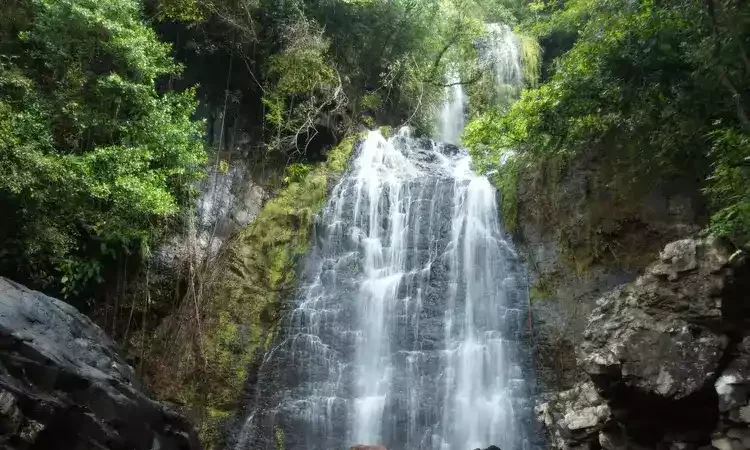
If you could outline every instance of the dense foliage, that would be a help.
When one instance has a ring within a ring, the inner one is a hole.
[[[179,75],[179,69],[171,59],[168,46],[158,40],[154,31],[141,21],[139,4],[133,0],[18,0],[3,4],[0,44],[0,203],[4,216],[0,231],[0,271],[55,292],[74,295],[102,277],[105,263],[127,252],[147,253],[149,245],[161,234],[165,226],[191,199],[191,183],[201,176],[204,158],[201,123],[191,118],[196,106],[192,91],[159,93],[155,83],[159,77]]]
[[[147,255],[151,246],[170,229],[174,229],[181,211],[192,202],[193,184],[204,172],[203,126],[196,118],[195,88],[210,109],[223,106],[218,140],[221,145],[229,109],[238,109],[238,115],[250,118],[251,144],[259,149],[251,160],[283,165],[320,159],[320,151],[363,125],[408,123],[428,133],[443,95],[447,67],[457,68],[462,82],[472,83],[481,78],[474,45],[487,20],[512,20],[511,11],[503,1],[451,0],[332,0],[328,1],[216,0],[201,3],[193,0],[119,0],[104,2],[89,0],[14,0],[3,5],[0,23],[0,203],[8,213],[0,234],[5,243],[0,256],[0,272],[51,292],[79,298],[90,297],[97,282],[105,278],[113,263],[127,254]]]
[[[580,155],[594,153],[616,167],[621,178],[632,183],[648,183],[671,176],[684,176],[703,181],[712,210],[710,230],[730,239],[737,245],[746,245],[750,240],[750,127],[747,105],[750,100],[750,4],[735,0],[572,0],[560,7],[557,2],[537,3],[524,15],[524,27],[549,43],[572,42],[568,49],[554,48],[560,56],[553,61],[546,60],[548,77],[537,89],[528,90],[508,111],[491,110],[475,120],[467,129],[466,140],[482,166],[497,166],[504,158],[514,174],[521,168],[553,162],[564,164]],[[503,182],[513,186],[513,181],[505,177]]]
[[[184,54],[189,67],[191,59],[221,57],[234,65],[223,64],[216,83],[222,91],[230,84],[234,102],[243,104],[257,118],[261,129],[254,134],[269,153],[285,155],[282,162],[303,159],[315,139],[327,132],[339,139],[363,124],[371,127],[378,123],[396,126],[407,123],[428,132],[443,94],[445,69],[451,64],[461,69],[462,81],[470,82],[477,76],[475,40],[484,33],[484,21],[511,17],[501,1],[485,2],[474,0],[336,0],[322,1],[296,0],[281,2],[269,0],[247,0],[199,2],[188,0],[155,0],[153,7],[159,16],[185,29],[172,35],[175,42],[196,41],[195,49]],[[198,75],[205,88],[211,74]],[[208,70],[216,75],[217,67],[214,63]]]
[[[214,287],[210,304],[204,304],[201,323],[196,326],[177,327],[176,334],[170,334],[168,329],[162,329],[152,341],[152,360],[146,378],[161,397],[170,399],[187,407],[198,424],[199,433],[206,448],[222,448],[221,423],[230,417],[243,399],[243,388],[251,366],[258,363],[265,353],[274,344],[285,302],[296,287],[298,262],[309,251],[315,216],[324,205],[332,181],[343,173],[359,136],[355,135],[344,140],[328,152],[326,161],[313,165],[290,165],[285,185],[274,199],[268,202],[252,223],[237,236],[235,245],[218,264],[221,268]],[[195,312],[189,301],[184,315],[192,318]]]

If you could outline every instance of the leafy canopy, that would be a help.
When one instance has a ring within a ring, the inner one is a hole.
[[[538,5],[524,17],[525,27],[553,47],[571,35],[575,37],[572,46],[563,50],[557,59],[545,62],[549,76],[537,89],[527,90],[508,112],[490,110],[467,128],[466,141],[479,158],[497,167],[506,148],[516,151],[516,159],[528,162],[556,159],[568,160],[585,152],[595,152],[618,167],[623,178],[643,184],[675,175],[701,179],[712,208],[711,231],[731,239],[738,245],[750,243],[750,174],[747,106],[750,99],[750,60],[747,55],[750,32],[750,3],[734,0],[571,0],[560,7],[555,1]]]
[[[475,42],[485,32],[483,22],[511,16],[502,1],[456,0],[292,0],[281,2],[274,0],[215,0],[204,2],[189,0],[154,0],[158,13],[165,19],[198,21],[190,26],[198,40],[208,35],[216,38],[216,47],[227,50],[236,67],[243,68],[232,77],[232,85],[242,85],[243,101],[257,102],[263,122],[262,137],[269,154],[282,154],[284,163],[293,160],[303,160],[310,142],[321,128],[327,128],[339,137],[349,134],[362,124],[373,126],[376,122],[394,126],[408,123],[428,133],[444,93],[444,76],[448,66],[460,67],[462,80],[473,80],[477,74]]]
[[[159,41],[154,31],[143,23],[139,4],[133,0],[20,0],[9,3],[0,22],[0,147],[0,204],[6,215],[0,231],[4,244],[0,260],[0,270],[40,287],[75,295],[103,276],[102,267],[107,260],[127,252],[147,253],[149,246],[192,197],[191,183],[201,176],[205,157],[202,142],[202,123],[192,119],[196,104],[193,91],[159,93],[156,87],[157,78],[179,76],[180,68],[170,59],[170,46]]]

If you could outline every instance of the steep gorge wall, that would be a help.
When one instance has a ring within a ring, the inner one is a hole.
[[[557,449],[701,449],[742,450],[750,444],[747,414],[749,368],[747,351],[750,290],[746,256],[711,238],[695,239],[704,224],[703,202],[697,189],[684,180],[664,180],[651,186],[619,185],[598,162],[583,158],[574,161],[564,173],[525,174],[519,185],[518,239],[529,269],[534,327],[535,359],[544,394],[537,400],[537,417],[548,431],[550,446]]]
[[[267,146],[268,136],[257,83],[248,74],[248,68],[220,36],[208,35],[178,22],[158,25],[159,36],[173,44],[176,59],[186,66],[182,77],[168,80],[167,90],[198,86],[196,92],[200,102],[197,114],[206,121],[206,147],[209,154],[206,177],[195,186],[199,194],[194,209],[178,220],[165,241],[144,264],[124,263],[113,276],[105,299],[91,315],[124,349],[125,356],[159,398],[179,405],[198,426],[202,441],[210,448],[223,440],[224,423],[230,420],[243,398],[244,383],[252,369],[252,364],[272,336],[283,298],[294,286],[296,259],[306,253],[312,217],[326,198],[328,179],[343,171],[356,138],[343,139],[323,117],[316,125],[317,132],[301,154],[289,155]],[[302,170],[291,174],[287,167],[293,163]]]
[[[580,343],[587,320],[599,297],[617,286],[634,280],[656,256],[666,243],[697,233],[705,223],[704,203],[698,189],[690,180],[660,180],[650,185],[637,185],[618,179],[614,170],[590,155],[583,155],[562,168],[551,165],[524,172],[519,178],[517,190],[517,220],[516,241],[527,266],[535,332],[533,344],[536,350],[537,369],[545,389],[569,388],[583,376],[575,361],[575,349]]]
[[[358,138],[354,135],[328,151],[325,161],[309,167],[307,172],[289,178],[272,199],[265,203],[251,222],[224,244],[205,272],[211,278],[200,285],[206,290],[200,295],[188,296],[182,307],[158,329],[150,357],[150,382],[159,397],[178,402],[198,426],[201,438],[206,448],[221,448],[228,439],[232,421],[242,415],[240,410],[247,383],[251,385],[262,357],[276,334],[280,315],[285,308],[285,301],[295,287],[298,261],[307,253],[315,216],[327,198],[330,189],[344,170]]]

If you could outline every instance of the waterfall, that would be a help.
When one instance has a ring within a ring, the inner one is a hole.
[[[477,42],[480,70],[490,75],[495,88],[495,102],[499,104],[506,104],[516,98],[524,84],[521,54],[521,42],[518,36],[505,24],[490,23],[485,25],[488,34]],[[466,121],[466,109],[468,101],[464,89],[459,72],[456,67],[450,66],[445,75],[444,100],[437,121],[437,131],[436,138],[443,142],[459,145]]]
[[[458,145],[465,125],[465,114],[466,100],[463,87],[460,83],[460,77],[458,73],[455,69],[451,69],[446,77],[446,85],[444,88],[445,99],[440,113],[438,130],[439,129],[438,139],[443,142]]]
[[[240,434],[236,449],[275,449],[274,436],[282,434],[285,450],[343,449],[354,444],[383,444],[391,450],[466,450],[493,445],[509,450],[528,448],[524,423],[528,415],[525,353],[520,343],[525,323],[526,291],[514,253],[500,228],[495,192],[487,179],[471,172],[469,155],[455,146],[409,137],[407,132],[386,140],[379,132],[371,132],[354,153],[349,169],[335,187],[318,221],[314,245],[305,265],[306,271],[278,341],[261,365],[252,404],[253,409]]]
[[[495,84],[498,88],[507,87],[518,89],[524,85],[521,55],[521,43],[519,37],[505,24],[492,23],[486,25],[487,37],[481,44],[479,51],[480,61],[485,68],[491,70]]]

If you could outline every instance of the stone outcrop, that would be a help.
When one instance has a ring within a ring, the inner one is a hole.
[[[114,344],[101,329],[71,306],[0,277],[0,448],[17,449],[36,449],[189,450],[200,449],[194,429],[185,418],[167,407],[150,399],[142,392],[131,368],[118,354]]]
[[[668,178],[655,183],[637,185],[621,179],[592,152],[573,158],[561,172],[552,167],[541,170],[524,170],[517,185],[517,247],[528,269],[535,333],[534,337],[535,363],[538,375],[545,386],[559,390],[569,389],[583,377],[576,364],[576,350],[582,341],[587,318],[595,308],[598,298],[620,285],[633,282],[666,244],[698,232],[705,224],[705,210],[700,188],[693,180]]]
[[[719,421],[711,437],[712,446],[720,450],[741,450],[750,448],[750,404],[747,399],[750,392],[750,337],[746,337],[736,346],[732,359],[716,381],[714,385],[718,397]]]
[[[610,408],[599,395],[595,385],[590,381],[577,384],[574,388],[547,396],[536,408],[536,413],[538,418],[550,432],[550,444],[555,448],[568,448],[573,443],[587,443],[596,439],[599,432],[609,420],[611,416]]]
[[[747,335],[747,304],[750,297],[748,266],[741,254],[732,255],[718,241],[710,239],[686,239],[668,244],[655,262],[634,282],[618,288],[601,298],[591,315],[578,351],[578,364],[591,381],[578,383],[574,388],[546,398],[537,406],[537,415],[549,431],[553,448],[657,449],[683,450],[714,447],[720,450],[741,450],[750,448],[750,408],[747,403],[750,390],[750,339]]]

